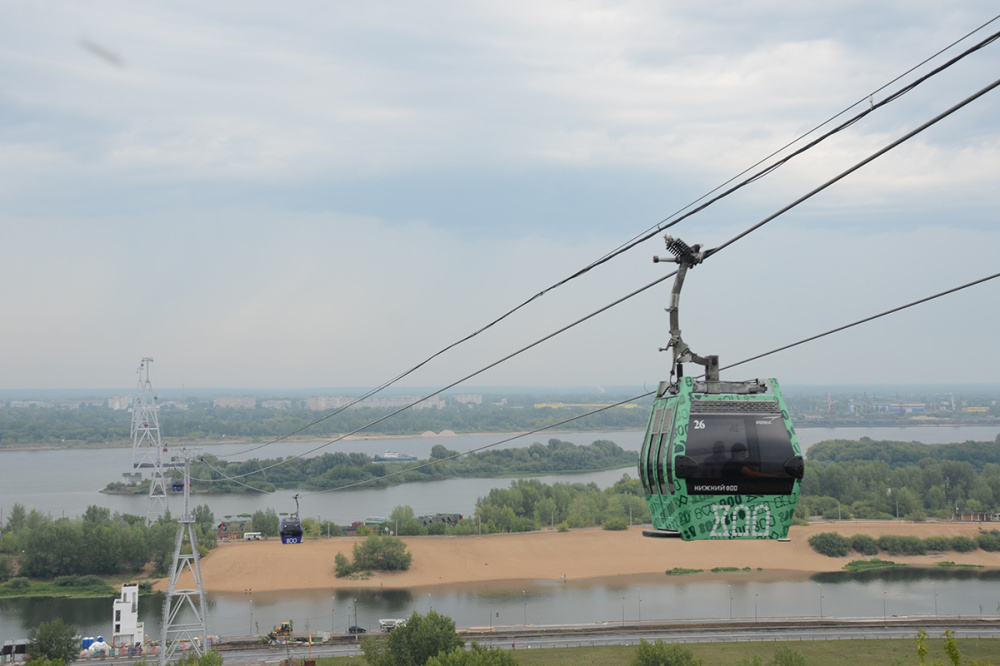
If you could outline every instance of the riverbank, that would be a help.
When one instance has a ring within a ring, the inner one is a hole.
[[[864,559],[856,553],[842,559],[818,554],[808,545],[808,537],[821,532],[837,532],[844,535],[866,534],[876,538],[885,534],[919,536],[976,536],[981,529],[974,523],[882,521],[838,521],[791,527],[789,542],[767,541],[695,541],[643,538],[640,526],[624,531],[585,529],[561,533],[552,531],[461,537],[404,537],[414,560],[409,572],[376,573],[364,580],[339,579],[334,576],[334,558],[339,551],[350,557],[354,545],[361,539],[345,538],[310,541],[297,545],[282,545],[279,541],[222,543],[201,561],[204,588],[211,593],[243,593],[248,589],[263,592],[327,589],[415,588],[498,581],[568,581],[638,575],[661,575],[673,568],[710,570],[719,567],[751,568],[755,575],[777,580],[815,573],[839,571],[852,559]],[[932,567],[943,561],[1000,569],[1000,554],[977,550],[970,553],[948,552],[889,558],[901,565]],[[156,590],[166,590],[166,578],[155,583]],[[178,585],[183,588],[193,583],[183,577]]]

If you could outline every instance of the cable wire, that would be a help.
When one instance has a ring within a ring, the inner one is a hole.
[[[867,115],[892,102],[966,57],[990,44],[1000,37],[1000,32],[995,33],[876,104],[871,101],[872,97],[1000,18],[998,15],[917,64],[807,132],[801,135],[646,230],[593,262],[542,290],[483,326],[441,349],[409,369],[386,381],[346,404],[280,437],[229,455],[238,456],[287,439],[337,415],[385,389],[418,370],[436,358],[486,331],[546,294],[639,245],[658,233],[675,225],[744,187],[764,177],[825,140],[858,122]],[[870,101],[870,107],[761,171],[754,174],[686,213],[681,213],[820,129],[865,101]]]
[[[574,416],[555,423],[543,426],[478,447],[443,458],[431,460],[386,474],[376,479],[367,479],[336,487],[300,494],[302,498],[350,489],[370,484],[374,481],[394,478],[405,474],[476,453],[524,437],[557,427],[652,395],[656,391],[648,391],[639,395]],[[742,360],[723,367],[722,370],[733,368],[846,330],[964,290],[987,282],[1000,277],[999,272],[878,313],[864,318]],[[240,484],[259,492],[272,494],[278,491],[263,491],[244,484]],[[220,474],[225,474],[205,462],[213,470]],[[235,481],[238,477],[225,477]]]
[[[415,402],[397,409],[367,424],[307,451],[258,470],[234,477],[241,478],[266,471],[289,461],[304,457],[327,446],[367,429],[478,375],[503,363],[562,333],[624,302],[675,275],[676,271],[655,280],[569,324],[465,376],[421,398]],[[820,185],[722,244],[704,253],[704,261],[797,206],[924,131],[999,86],[1000,78],[911,131]]]

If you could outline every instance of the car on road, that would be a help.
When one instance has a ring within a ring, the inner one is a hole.
[[[355,626],[348,627],[348,632],[352,634],[358,634],[365,633],[366,631],[365,627]]]

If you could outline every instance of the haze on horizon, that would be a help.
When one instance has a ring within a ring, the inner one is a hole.
[[[995,5],[979,0],[950,7],[923,0],[909,3],[755,3],[697,6],[636,2],[328,5],[155,3],[9,4],[0,7],[0,282],[0,389],[134,387],[139,360],[151,356],[156,387],[284,387],[375,386],[399,374],[630,239],[995,16]],[[697,353],[720,355],[723,366],[997,272],[1000,142],[1000,91],[994,91],[691,271],[680,302],[683,337]],[[784,385],[995,384],[1000,376],[999,279],[892,316],[740,367],[723,377],[776,376]],[[994,80],[1000,47],[994,43],[759,182],[671,229],[687,242],[716,246]],[[667,372],[669,280],[467,382],[472,386],[654,386]],[[660,235],[559,289],[401,381],[401,388],[447,385],[669,273]],[[1000,29],[995,22],[961,47]]]

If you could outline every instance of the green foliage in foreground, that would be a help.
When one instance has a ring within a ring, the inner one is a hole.
[[[705,666],[705,661],[695,656],[689,648],[676,644],[668,644],[659,639],[654,643],[650,643],[641,638],[640,644],[635,651],[635,655],[631,663],[632,666]]]
[[[467,651],[463,648],[459,647],[448,653],[443,653],[431,658],[426,662],[426,666],[517,666],[519,663],[511,651],[495,648],[485,648],[473,641],[471,649]]]
[[[362,640],[361,647],[366,662],[371,666],[409,666],[425,664],[430,658],[464,648],[464,639],[456,632],[454,620],[430,610],[424,617],[415,611],[403,626],[396,627],[385,637],[367,636]]]
[[[28,654],[35,659],[42,659],[52,661],[61,661],[68,664],[78,656],[78,645],[76,637],[77,631],[75,626],[64,623],[60,617],[51,622],[44,622],[32,629],[29,634]]]
[[[842,666],[846,663],[863,663],[867,666],[915,665],[920,663],[914,640],[875,639],[854,641],[814,641],[772,642],[692,643],[683,645],[696,657],[713,666],[739,666],[757,663],[771,665],[779,648],[787,648],[802,657],[809,666]],[[630,666],[635,656],[636,646],[610,646],[530,649],[530,638],[518,640],[518,649],[512,654],[522,666]],[[970,666],[996,665],[997,655],[1000,655],[1000,639],[982,638],[978,639],[965,639],[956,645],[960,650],[963,664]],[[945,647],[945,638],[925,638],[924,644],[927,650],[924,664],[950,663]],[[362,657],[317,659],[318,666],[359,665],[365,663]]]

